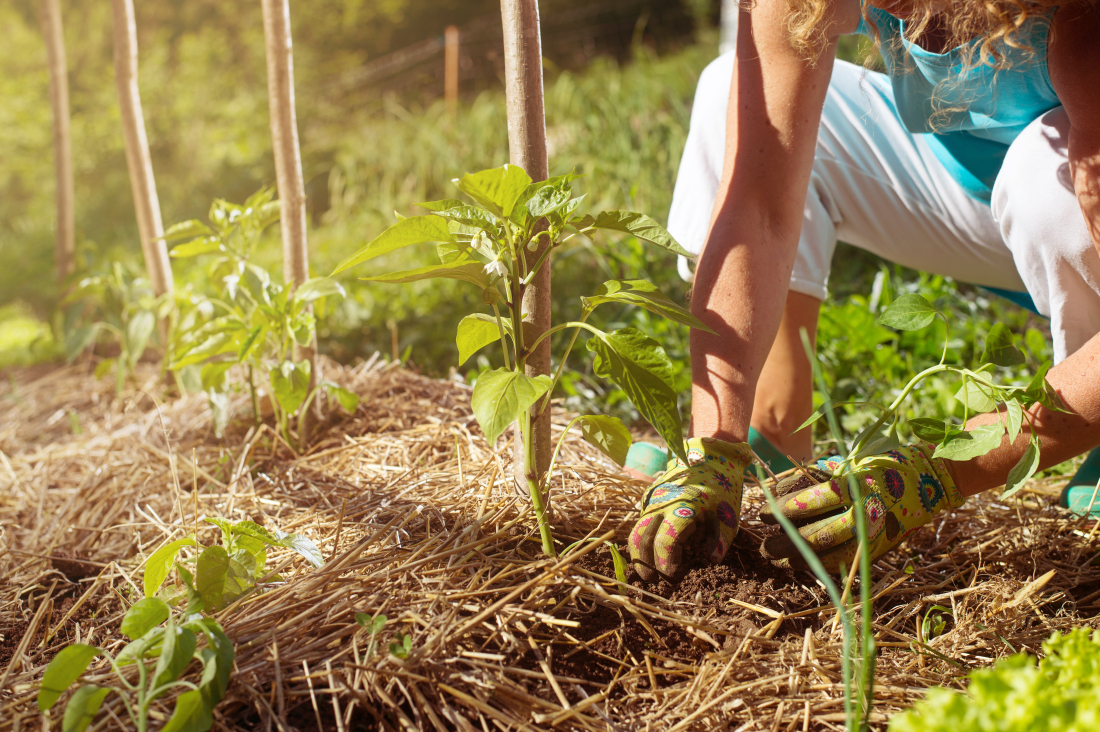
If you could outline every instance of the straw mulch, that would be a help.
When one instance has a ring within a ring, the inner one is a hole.
[[[427,730],[642,729],[831,730],[843,727],[838,631],[824,592],[811,576],[776,570],[757,559],[758,539],[772,529],[755,520],[763,494],[749,487],[743,529],[725,565],[693,570],[679,585],[618,585],[608,549],[597,540],[582,543],[557,560],[541,559],[532,517],[509,475],[510,444],[488,447],[470,414],[468,387],[375,363],[347,369],[327,363],[325,375],[362,395],[356,415],[333,414],[309,452],[297,456],[265,427],[250,429],[246,396],[236,397],[237,425],[223,441],[213,437],[203,396],[168,399],[152,368],[141,371],[142,388],[117,398],[110,381],[91,378],[92,364],[11,372],[0,394],[0,732],[47,728],[33,701],[43,669],[59,648],[78,639],[118,651],[118,619],[141,585],[142,561],[163,542],[199,528],[202,542],[216,541],[216,530],[196,515],[252,520],[311,537],[329,561],[316,571],[281,550],[269,560],[287,581],[218,615],[237,648],[237,665],[228,696],[216,710],[215,730]],[[881,649],[873,727],[935,686],[961,687],[964,674],[1017,650],[1037,651],[1052,631],[1099,625],[1100,573],[1096,522],[1073,519],[1052,505],[1057,486],[1038,483],[1006,505],[984,497],[915,536],[904,550],[875,566],[875,628]],[[584,537],[624,542],[642,489],[585,443],[570,437],[553,490],[555,533],[564,546]],[[943,635],[923,640],[919,625],[935,604],[951,609]],[[389,616],[378,651],[370,652],[370,632],[353,621],[357,612]],[[127,728],[118,701],[108,703],[93,729]],[[412,652],[403,660],[387,651],[395,633],[412,635]],[[157,716],[171,714],[172,701],[156,703]],[[102,664],[91,673],[106,681]]]

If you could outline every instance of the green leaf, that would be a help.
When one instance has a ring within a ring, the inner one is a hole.
[[[467,282],[477,285],[483,289],[490,284],[484,270],[484,265],[475,260],[469,259],[455,263],[431,265],[411,270],[407,270],[369,277],[360,278],[360,280],[370,282],[399,283],[406,283],[428,279],[453,279]]]
[[[323,384],[327,394],[338,402],[345,411],[354,414],[361,400],[357,394],[330,381],[325,381]]]
[[[612,558],[616,580],[620,583],[620,587],[625,590],[625,584],[628,576],[629,566],[626,560],[620,552],[615,544],[609,542],[608,545]]]
[[[1040,368],[1032,379],[1025,393],[1025,399],[1027,403],[1039,403],[1048,409],[1065,413],[1074,413],[1067,409],[1060,396],[1047,380],[1046,375],[1052,366],[1051,362],[1047,361]]]
[[[507,164],[501,167],[466,175],[455,181],[459,189],[478,203],[502,218],[508,218],[532,181],[529,175],[520,167]]]
[[[413,205],[432,211],[444,211],[468,205],[463,201],[456,199],[442,199],[437,201],[416,203]]]
[[[966,379],[954,396],[956,400],[965,405],[972,414],[990,412],[996,408],[997,402],[995,398],[999,392],[985,385],[977,383],[971,379]]]
[[[598,214],[590,224],[595,228],[626,233],[661,247],[678,255],[692,259],[696,256],[679,245],[663,226],[647,215],[624,211],[606,211]]]
[[[710,333],[715,332],[685,308],[674,302],[658,289],[656,285],[644,280],[617,281],[613,280],[604,283],[597,289],[595,295],[581,299],[587,310],[603,303],[616,302],[636,305],[678,323]]]
[[[614,417],[602,415],[584,415],[574,420],[580,425],[583,439],[597,448],[620,466],[625,465],[627,454],[632,443],[632,437],[629,431],[622,421]]]
[[[331,274],[334,275],[356,265],[374,258],[411,245],[451,240],[451,236],[446,220],[433,215],[401,219],[351,256],[339,264]]]
[[[857,436],[855,443],[859,445],[860,441],[866,440],[865,445],[854,454],[852,459],[857,460],[887,453],[900,447],[902,443],[898,435],[896,422],[892,422],[885,430],[872,433],[871,430],[877,425],[873,424]]]
[[[997,423],[977,427],[969,431],[961,431],[951,435],[943,443],[939,445],[934,453],[934,457],[960,461],[966,461],[986,454],[1000,446],[1004,432],[1004,425]]]
[[[42,711],[46,711],[53,707],[58,699],[84,672],[90,663],[102,651],[95,647],[83,644],[72,644],[59,651],[48,665],[43,677],[41,688],[37,697],[37,706]]]
[[[299,534],[276,532],[278,539],[279,545],[291,549],[300,555],[315,568],[321,567],[324,563],[324,559],[318,547],[308,538]]]
[[[170,617],[170,608],[162,599],[147,596],[136,603],[127,611],[122,620],[120,627],[121,633],[132,640],[144,636],[148,631],[162,623]]]
[[[387,622],[387,616],[381,614],[373,616],[368,615],[365,613],[356,613],[354,617],[356,621],[359,625],[370,629],[372,634],[378,634],[383,630]]]
[[[494,443],[500,435],[542,396],[554,385],[551,377],[544,375],[532,377],[504,369],[481,372],[473,389],[471,404],[474,414],[490,444]]]
[[[173,258],[193,257],[220,251],[224,250],[219,238],[211,236],[198,239],[178,245],[171,250],[169,254]]]
[[[624,391],[632,403],[659,433],[676,455],[686,462],[681,421],[677,405],[677,397],[672,364],[667,355],[657,342],[636,329],[628,328],[608,333],[601,333],[588,341],[586,347],[594,354],[593,369],[596,375],[610,379]]]
[[[311,278],[297,287],[294,292],[293,299],[301,303],[311,303],[322,298],[332,296],[346,297],[345,288],[337,281],[328,276],[318,278]]]
[[[77,690],[70,699],[66,707],[62,722],[62,732],[83,732],[90,724],[99,710],[106,696],[110,693],[112,689],[95,685],[84,685]]]
[[[1019,461],[1010,471],[1008,475],[1004,492],[999,496],[1003,500],[1009,498],[1023,488],[1027,481],[1033,477],[1040,467],[1040,444],[1036,436],[1032,435],[1026,451]]]
[[[100,323],[92,323],[94,324],[85,325],[69,332],[66,335],[64,344],[67,360],[71,362],[84,351],[87,347],[93,343],[101,327]]]
[[[910,331],[922,329],[932,323],[938,312],[926,299],[919,295],[910,293],[903,295],[891,303],[882,313],[877,320],[877,324],[903,331]]]
[[[161,239],[166,242],[171,241],[212,235],[214,232],[204,223],[197,219],[193,219],[188,221],[180,222],[169,227]]]
[[[909,426],[915,436],[923,441],[935,444],[942,443],[947,436],[948,432],[948,424],[943,420],[928,418],[917,418],[909,420]]]
[[[204,517],[204,521],[216,526],[221,530],[223,545],[228,552],[232,548],[233,542],[233,531],[232,533],[233,524],[225,519],[218,517]]]
[[[310,371],[310,364],[308,360],[297,362],[285,360],[271,371],[270,378],[274,395],[280,406],[289,414],[293,414],[307,397],[309,389]]]
[[[220,626],[216,621],[210,618],[202,618],[188,622],[185,626],[194,631],[203,633],[206,637],[208,645],[217,655],[217,672],[214,682],[204,686],[201,690],[208,709],[212,709],[225,695],[233,668],[235,655],[233,645]]]
[[[224,391],[227,383],[226,373],[235,363],[231,361],[220,361],[218,362],[211,362],[203,365],[200,372],[201,384],[202,391],[209,390]]]
[[[177,698],[172,716],[160,732],[205,732],[213,725],[212,707],[208,707],[207,701],[203,697],[201,690],[188,690]]]
[[[526,202],[526,209],[532,218],[539,219],[556,211],[569,202],[572,196],[571,188],[558,188],[551,186],[543,186],[536,190]]]
[[[441,242],[436,245],[437,256],[442,264],[451,264],[462,261],[468,258],[468,248],[455,242]]]
[[[456,342],[459,352],[459,366],[463,365],[474,353],[486,346],[496,342],[500,339],[500,329],[495,318],[484,314],[473,314],[463,318],[457,329]]]
[[[117,359],[111,358],[105,358],[97,364],[93,374],[95,379],[99,380],[103,378],[117,362]]]
[[[126,333],[126,342],[131,364],[135,364],[144,352],[148,340],[154,329],[156,321],[154,313],[148,310],[141,310],[133,314],[127,324]]]
[[[1020,365],[1026,362],[1025,356],[1014,344],[1014,339],[1008,328],[1001,323],[996,323],[991,329],[987,337],[981,358],[983,364],[989,363],[1004,367]]]
[[[195,547],[199,545],[192,535],[169,543],[163,546],[154,553],[146,563],[143,582],[145,597],[152,598],[160,588],[171,569],[180,550],[185,546]]]
[[[178,626],[169,618],[161,648],[161,652],[153,676],[154,680],[153,689],[177,680],[192,660],[197,644],[196,636],[192,631]],[[154,696],[160,696],[163,692]]]
[[[203,601],[205,612],[209,613],[217,611],[223,607],[224,597],[229,568],[230,558],[226,549],[220,546],[211,546],[204,549],[199,556],[196,567],[195,578],[196,589]]]
[[[262,570],[266,562],[266,550],[267,544],[263,541],[251,536],[242,534],[235,537],[234,544],[238,549],[239,552],[247,552],[251,557],[252,572],[255,577],[259,577],[263,574]]]
[[[231,534],[243,535],[253,537],[264,542],[269,545],[280,546],[280,540],[276,535],[265,528],[254,522],[249,520],[244,520],[231,525],[226,521],[227,529]]]
[[[1010,399],[1006,401],[1006,424],[1007,432],[1010,444],[1015,442],[1021,431],[1024,419],[1022,405],[1015,399]]]

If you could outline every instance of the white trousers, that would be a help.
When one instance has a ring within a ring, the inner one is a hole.
[[[824,107],[790,288],[824,301],[833,254],[838,238],[901,265],[979,285],[1030,293],[1039,311],[1050,318],[1056,362],[1077,350],[1100,330],[1100,257],[1088,232],[1069,177],[1066,147],[1067,118],[1061,107],[1033,122],[1012,144],[993,191],[992,206],[970,197],[950,176],[920,136],[909,133],[899,119],[887,77],[838,60],[835,67]],[[734,53],[726,53],[708,66],[700,78],[669,219],[669,231],[688,250],[698,254],[705,242],[723,168],[727,106],[733,70]],[[686,259],[680,261],[680,274],[691,278]]]

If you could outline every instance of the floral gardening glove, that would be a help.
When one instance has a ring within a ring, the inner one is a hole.
[[[942,460],[931,457],[932,447],[909,446],[857,461],[855,470],[865,509],[872,562],[892,550],[917,529],[932,521],[937,514],[961,506],[966,498],[954,483]],[[832,474],[840,466],[840,457],[822,459],[806,470],[812,477],[796,474],[781,481],[776,488],[776,497],[782,514],[799,527],[799,533],[816,553],[827,571],[836,573],[842,563],[850,567],[859,548],[848,476],[833,479]],[[806,564],[794,544],[785,533],[766,539],[760,551],[776,565],[806,569]],[[778,523],[768,506],[761,510],[761,520],[767,523]]]
[[[714,564],[723,559],[737,532],[742,498],[743,472],[752,459],[751,449],[746,443],[733,444],[713,438],[694,438],[685,443],[688,460],[686,465],[676,457],[669,461],[666,472],[655,480],[643,497],[640,517],[630,536],[629,548],[633,564],[644,580],[653,581],[659,574],[672,577],[685,565],[684,549],[697,530],[704,532],[703,553]]]

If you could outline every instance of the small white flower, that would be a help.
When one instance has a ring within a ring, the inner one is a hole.
[[[506,277],[508,273],[508,270],[505,264],[499,259],[495,259],[484,266],[484,272],[494,278]]]
[[[471,241],[472,248],[487,258],[491,260],[496,258],[496,253],[493,249],[491,241],[484,231],[479,231],[478,235]]]

